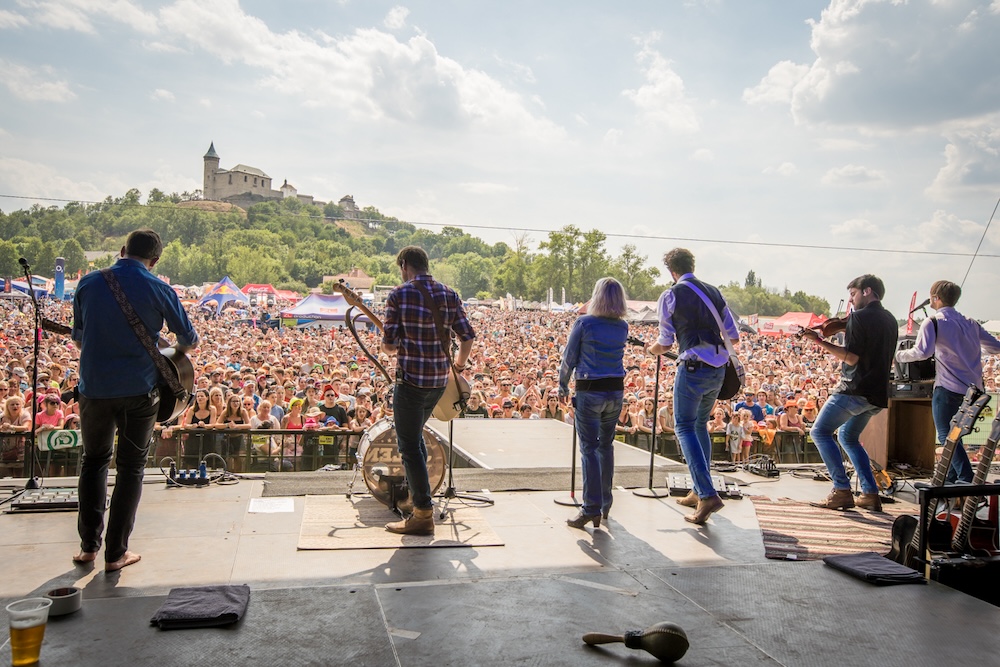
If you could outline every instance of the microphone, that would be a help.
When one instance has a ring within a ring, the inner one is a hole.
[[[632,336],[627,336],[627,343],[634,346],[639,346],[646,347],[647,343],[637,338]]]
[[[911,314],[915,312],[924,308],[930,304],[930,298],[928,298],[911,310],[910,313]]]
[[[26,259],[24,257],[20,257],[18,261],[21,266],[26,270],[30,268],[28,263]]]

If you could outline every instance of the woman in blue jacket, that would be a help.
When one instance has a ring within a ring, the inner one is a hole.
[[[606,277],[596,281],[587,314],[577,319],[569,336],[562,358],[559,377],[559,395],[564,403],[569,394],[569,379],[575,376],[575,423],[579,439],[583,480],[583,504],[579,515],[567,521],[569,526],[583,529],[589,522],[599,528],[602,517],[606,520],[612,503],[612,483],[614,468],[614,454],[613,447],[616,422],[622,406],[625,372],[623,362],[624,350],[628,334],[628,326],[624,319],[627,311],[625,290],[615,278]]]

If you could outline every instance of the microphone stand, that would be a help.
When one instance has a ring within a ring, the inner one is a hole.
[[[34,321],[34,334],[32,376],[32,384],[31,429],[26,440],[30,449],[30,474],[25,486],[25,490],[37,489],[41,488],[41,479],[35,475],[37,459],[36,434],[36,423],[38,407],[38,363],[40,352],[40,345],[42,329],[41,324],[41,317],[36,294],[34,290],[28,262],[22,257],[19,262],[23,268],[31,300],[33,305]]]
[[[656,430],[659,417],[659,407],[658,398],[660,386],[660,374],[662,355],[657,355],[656,360],[656,367],[654,393],[654,399],[653,422],[651,430],[650,457],[647,488],[634,489],[633,494],[640,497],[653,498],[662,498],[670,495],[670,489],[658,490],[653,487],[654,466],[656,451]]]

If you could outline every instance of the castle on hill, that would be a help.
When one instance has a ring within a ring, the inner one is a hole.
[[[317,200],[311,195],[299,194],[296,188],[285,179],[282,186],[276,190],[271,188],[272,178],[260,169],[242,164],[238,164],[229,170],[220,168],[220,156],[216,153],[213,141],[204,157],[204,171],[203,196],[205,200],[226,202],[247,209],[254,204],[270,201],[278,201],[292,197],[307,205],[325,206],[326,202]],[[350,194],[339,199],[338,203],[347,218],[359,218],[359,210]]]

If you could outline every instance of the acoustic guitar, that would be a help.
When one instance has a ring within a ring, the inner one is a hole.
[[[892,528],[892,547],[886,558],[917,570],[919,565],[930,563],[930,551],[941,551],[949,548],[952,536],[951,526],[947,522],[937,521],[934,503],[929,503],[923,520],[928,532],[924,554],[920,550],[919,518],[912,516],[900,516],[894,522]],[[989,394],[982,393],[976,386],[970,386],[959,410],[953,418],[941,457],[936,466],[930,487],[943,487],[952,460],[957,441],[972,432],[977,421],[990,399]]]
[[[175,396],[166,379],[161,376],[157,385],[159,389],[160,399],[157,417],[157,422],[163,424],[179,417],[189,405],[193,397],[195,375],[193,365],[185,353],[174,347],[160,348],[160,353],[167,362],[167,366],[184,390],[184,394],[180,396]]]
[[[471,394],[471,386],[465,378],[456,372],[452,371],[448,375],[448,383],[443,394],[434,409],[433,416],[442,421],[449,421],[459,415],[464,410],[466,401]],[[341,294],[349,304],[359,309],[363,314],[369,318],[375,327],[384,332],[384,325],[380,318],[371,311],[363,302],[359,295],[344,283],[334,283],[332,289]]]

